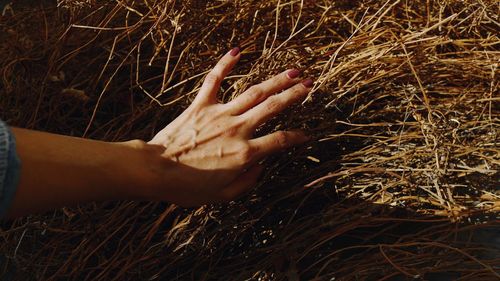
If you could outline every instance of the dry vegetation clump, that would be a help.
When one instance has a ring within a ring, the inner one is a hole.
[[[149,138],[190,104],[208,70],[232,45],[244,48],[242,61],[224,83],[219,97],[222,102],[231,100],[249,86],[290,67],[298,67],[317,81],[307,101],[292,108],[262,127],[257,134],[264,134],[279,128],[304,128],[315,137],[308,145],[266,160],[268,169],[256,190],[239,201],[226,205],[184,209],[164,203],[115,202],[67,208],[42,216],[31,216],[2,226],[3,275],[15,273],[23,279],[102,280],[429,280],[499,280],[500,261],[498,212],[500,208],[499,173],[499,120],[500,2],[492,0],[440,1],[433,0],[339,1],[279,0],[225,1],[82,1],[60,0],[57,6],[19,1],[0,18],[0,116],[10,124],[72,135],[111,140]]]

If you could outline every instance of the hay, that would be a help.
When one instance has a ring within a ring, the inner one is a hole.
[[[186,210],[163,203],[129,202],[94,204],[60,210],[47,215],[24,218],[3,227],[1,251],[7,256],[5,265],[16,265],[19,279],[124,280],[166,279],[171,280],[286,280],[392,280],[445,278],[441,273],[462,280],[498,280],[500,261],[498,245],[485,243],[498,239],[498,212],[500,208],[498,127],[499,123],[498,86],[500,6],[496,1],[302,1],[108,1],[64,1],[54,5],[18,3],[0,19],[0,116],[14,125],[79,136],[111,140],[148,138],[174,118],[192,101],[207,71],[225,51],[238,44],[244,49],[242,61],[223,85],[219,100],[229,101],[252,85],[288,67],[299,67],[317,81],[309,100],[292,108],[260,129],[259,136],[279,128],[307,128],[314,138],[307,146],[267,159],[268,169],[255,192],[231,204]]]

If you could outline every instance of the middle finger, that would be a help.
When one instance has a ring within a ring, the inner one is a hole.
[[[227,104],[226,104],[230,109],[231,115],[238,115],[243,113],[252,108],[263,101],[270,96],[280,91],[288,88],[294,85],[300,81],[299,77],[301,73],[296,69],[290,69],[279,74],[257,85],[252,86],[246,91]]]
[[[251,131],[255,130],[256,128],[281,112],[289,106],[297,102],[305,99],[312,88],[314,82],[310,79],[308,79],[300,83],[279,94],[274,95],[268,98],[264,101],[246,112],[240,116]]]

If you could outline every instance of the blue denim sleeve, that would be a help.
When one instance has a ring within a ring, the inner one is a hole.
[[[14,198],[17,188],[19,182],[21,163],[16,151],[15,140],[13,134],[5,123],[0,120],[0,218],[4,216],[8,210]]]

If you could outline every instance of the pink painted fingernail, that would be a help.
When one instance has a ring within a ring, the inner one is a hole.
[[[307,79],[302,82],[302,83],[305,87],[309,88],[313,87],[314,83],[312,79]]]
[[[238,55],[240,52],[240,48],[238,47],[233,48],[230,52],[230,55],[234,57]]]
[[[296,69],[291,69],[293,70],[290,70],[287,74],[290,79],[293,79],[299,77],[301,73],[300,71]]]

